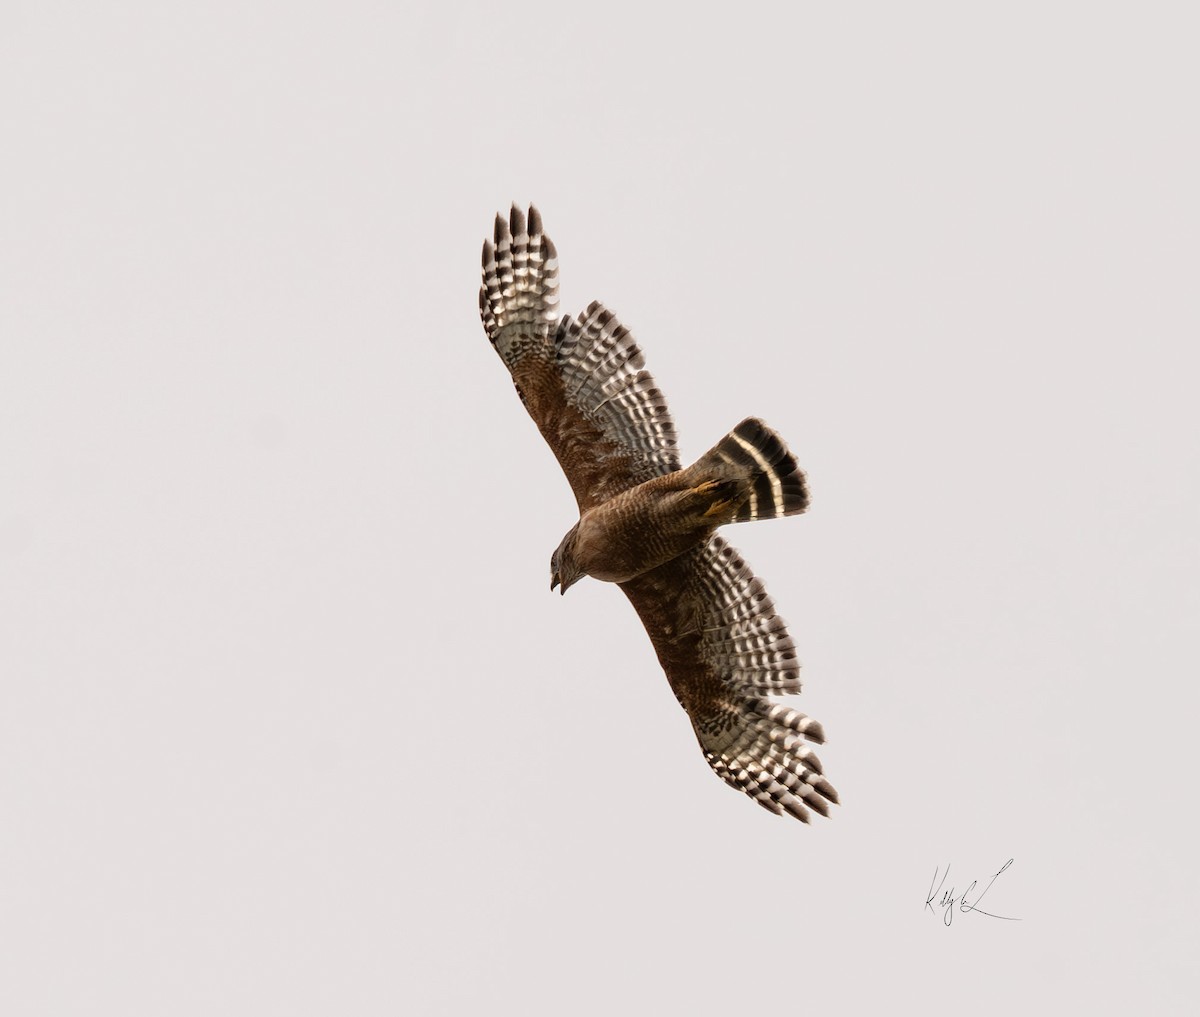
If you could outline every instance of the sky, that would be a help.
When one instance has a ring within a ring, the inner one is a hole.
[[[0,22],[0,902],[0,1010],[13,1015],[851,1013],[900,1006],[934,1014],[1187,1012],[1200,988],[1191,741],[1197,706],[1197,532],[1197,73],[1189,4],[816,4],[676,8],[656,4],[69,3],[16,1]],[[551,595],[548,557],[577,516],[570,490],[479,327],[480,242],[512,201],[536,203],[559,250],[564,313],[602,299],[635,334],[670,405],[689,462],[749,414],[784,435],[807,473],[813,502],[804,516],[728,529],[787,619],[804,666],[799,707],[824,724],[823,764],[843,804],[809,826],[768,814],[712,776],[625,597],[594,579]],[[938,890],[969,899],[990,883],[981,913],[939,906]]]

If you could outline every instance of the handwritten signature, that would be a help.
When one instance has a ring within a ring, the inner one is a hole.
[[[936,906],[942,909],[944,925],[951,926],[956,905],[961,913],[976,913],[1008,921],[1019,921],[1020,919],[1007,917],[984,911],[978,906],[997,878],[1013,864],[1013,859],[1009,859],[991,879],[981,893],[971,902],[968,897],[976,888],[978,881],[974,879],[966,890],[956,897],[953,885],[947,892],[942,890],[950,870],[949,863],[939,882],[938,877],[940,869],[936,867],[929,893],[925,902],[925,908],[935,915],[934,904],[940,892],[942,897],[936,901]]]

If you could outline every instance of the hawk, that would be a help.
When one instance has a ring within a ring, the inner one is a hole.
[[[801,513],[809,502],[804,476],[782,439],[758,418],[745,419],[694,464],[681,469],[673,421],[632,334],[596,301],[575,319],[558,318],[558,259],[534,206],[526,216],[514,205],[508,221],[497,215],[493,241],[484,241],[480,309],[485,332],[510,373],[522,402],[556,456],[577,500],[580,515],[551,558],[551,586],[562,593],[584,576],[618,584],[643,622],[674,694],[689,717],[707,763],[725,781],[773,812],[808,822],[810,809],[826,816],[838,798],[809,744],[824,741],[820,724],[769,697],[800,692],[795,646],[764,587],[739,554],[714,532],[722,525]]]

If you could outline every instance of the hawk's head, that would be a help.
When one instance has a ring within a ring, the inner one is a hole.
[[[561,596],[572,585],[587,574],[579,565],[575,557],[575,547],[578,525],[577,523],[564,537],[559,546],[552,554],[551,563],[551,590],[559,588]]]

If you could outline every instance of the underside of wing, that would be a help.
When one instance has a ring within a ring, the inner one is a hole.
[[[827,816],[829,803],[837,803],[836,790],[823,778],[821,764],[807,744],[823,742],[820,724],[768,696],[799,693],[798,665],[793,643],[766,590],[737,552],[716,535],[703,546],[622,585],[646,627],[676,697],[688,713],[707,761],[718,775],[775,814],[785,812],[807,823],[810,809]]]
[[[679,468],[675,431],[664,399],[644,365],[642,354],[629,331],[603,306],[595,302],[575,320],[558,319],[558,263],[554,246],[543,232],[539,213],[530,206],[528,219],[514,205],[509,222],[497,216],[494,242],[484,242],[480,309],[485,330],[512,377],[525,406],[559,460],[582,511],[636,484]]]

